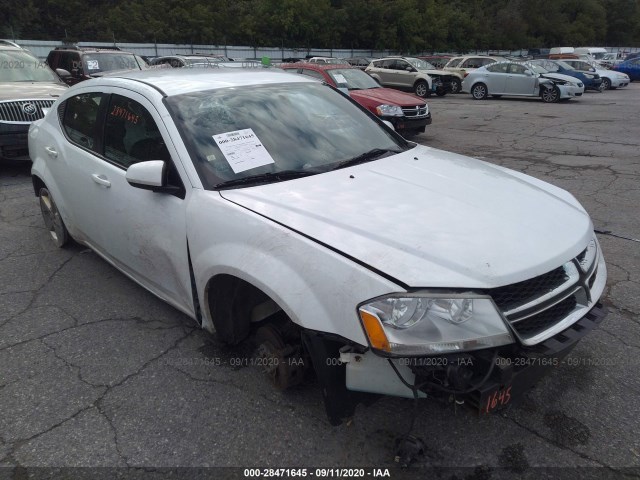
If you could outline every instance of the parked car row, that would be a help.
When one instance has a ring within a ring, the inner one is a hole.
[[[428,57],[442,65],[441,70],[423,58],[395,56],[377,59],[366,57],[339,59],[327,57],[313,57],[279,65],[282,69],[313,77],[343,91],[372,114],[387,122],[403,135],[410,136],[423,132],[432,121],[432,114],[424,99],[434,94],[440,97],[450,93],[469,92],[476,99],[506,95],[539,96],[543,101],[552,102],[578,97],[585,89],[600,91],[624,87],[640,76],[640,58],[633,58],[614,66],[612,70],[596,68],[587,62],[575,59],[558,60],[540,59],[526,63],[509,61],[497,56],[467,55],[455,57],[441,56]],[[17,45],[6,40],[0,42],[0,57],[6,67],[25,64],[25,68],[3,68],[0,79],[4,82],[23,82],[3,89],[0,95],[0,158],[29,160],[26,144],[26,131],[33,121],[41,118],[64,88],[90,79],[121,72],[163,68],[224,68],[263,67],[262,59],[233,60],[221,54],[171,55],[145,59],[138,55],[115,48],[64,46],[55,48],[48,54],[46,65]]]

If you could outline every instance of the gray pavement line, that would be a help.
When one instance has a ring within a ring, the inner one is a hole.
[[[594,229],[594,232],[598,234],[611,236],[635,242],[640,243],[640,239],[638,239],[618,234],[615,233],[609,230],[602,230]]]

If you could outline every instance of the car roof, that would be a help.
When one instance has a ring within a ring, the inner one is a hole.
[[[236,69],[156,69],[140,71],[126,72],[116,75],[107,76],[85,82],[82,84],[89,86],[91,81],[94,84],[120,86],[124,83],[137,82],[151,87],[165,96],[170,96],[222,88],[285,83],[318,83],[314,80],[302,75],[289,74],[278,68],[261,68],[249,69],[240,68]]]
[[[295,63],[288,63],[280,65],[281,68],[293,68],[294,65],[297,68],[304,68],[308,69],[321,71],[337,69],[350,69],[359,70],[347,63],[343,64],[319,64],[304,62],[297,62]]]

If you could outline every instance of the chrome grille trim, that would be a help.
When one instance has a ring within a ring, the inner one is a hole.
[[[37,120],[44,118],[43,108],[51,108],[56,99],[20,99],[22,100],[0,101],[0,123],[11,124],[29,124]],[[29,105],[32,105],[34,109],[34,114],[30,115],[24,111],[25,106]]]
[[[428,108],[426,104],[424,105],[418,105],[414,107],[402,107],[402,110],[405,116],[409,118],[419,118],[424,117],[428,115]]]
[[[602,283],[606,280],[601,278],[597,281],[599,273],[598,264],[601,259],[595,236],[584,251],[570,261],[547,273],[523,282],[496,288],[489,291],[498,309],[512,328],[513,332],[524,345],[530,346],[539,343],[564,330],[580,319],[593,306],[592,289],[599,290],[602,285],[598,287],[595,283]],[[530,289],[538,289],[538,293],[528,294]],[[512,298],[521,302],[514,306]],[[564,277],[559,273],[564,271]]]

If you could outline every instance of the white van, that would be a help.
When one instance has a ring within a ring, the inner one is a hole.
[[[573,53],[580,55],[581,54],[587,54],[594,58],[595,60],[599,60],[603,58],[608,52],[605,48],[599,47],[578,47],[580,48],[575,48]]]
[[[574,54],[574,48],[572,47],[555,47],[550,49],[549,53],[550,55],[561,54]]]

